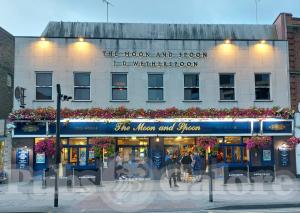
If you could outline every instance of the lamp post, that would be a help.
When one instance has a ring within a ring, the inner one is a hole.
[[[209,146],[208,148],[208,160],[209,176],[209,202],[213,202],[213,184],[212,169],[212,164],[211,151]]]
[[[61,94],[61,89],[60,84],[58,84],[56,85],[57,93],[57,99],[56,118],[56,135],[55,154],[55,183],[54,202],[54,207],[58,207],[58,173],[60,161],[60,122],[61,118],[60,114],[61,110],[61,100],[66,101],[67,101],[73,98],[72,97],[64,95]]]

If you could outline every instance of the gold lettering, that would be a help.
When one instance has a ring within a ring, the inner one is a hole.
[[[130,126],[125,125],[127,124],[121,123],[117,123],[115,128],[114,131],[130,131]]]
[[[155,126],[145,126],[145,123],[141,123],[135,128],[132,129],[135,131],[155,131]]]
[[[182,122],[184,123],[179,123],[178,128],[177,126],[177,131],[181,132],[182,133],[186,132],[187,131],[200,131],[201,129],[201,127],[199,126],[190,126],[186,123]]]

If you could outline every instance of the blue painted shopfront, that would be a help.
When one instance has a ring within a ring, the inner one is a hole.
[[[255,136],[289,136],[293,135],[293,120],[274,119],[264,120],[252,119],[222,120],[202,120],[191,119],[191,121],[184,119],[178,121],[170,120],[140,120],[136,119],[131,121],[125,120],[86,121],[82,120],[65,120],[60,123],[61,127],[61,136],[63,141],[63,150],[67,150],[65,158],[67,169],[90,170],[96,170],[95,160],[93,159],[91,150],[93,145],[90,142],[90,138],[97,137],[110,137],[119,138],[141,137],[148,138],[148,144],[143,146],[139,145],[120,145],[116,143],[115,152],[125,151],[129,153],[132,162],[136,162],[136,156],[142,155],[150,159],[146,164],[149,168],[160,169],[163,164],[165,152],[170,145],[164,144],[163,139],[169,137],[186,137],[195,138],[199,136],[216,136],[221,141],[219,149],[223,154],[222,159],[217,159],[218,165],[224,168],[228,168],[228,173],[238,170],[246,173],[251,168],[272,167],[274,164],[274,151],[273,144],[268,148],[261,150],[256,154],[251,152],[246,161],[244,158],[246,151],[244,140],[248,137]],[[56,124],[52,122],[45,121],[37,122],[20,121],[15,123],[15,128],[13,134],[13,138],[31,138],[54,137]],[[74,145],[70,142],[73,138],[86,138],[86,142],[81,145]],[[34,165],[37,170],[47,166],[48,159],[46,157],[45,164]],[[228,137],[234,137],[238,139],[230,143],[225,142]],[[160,143],[151,142],[151,139],[162,138]],[[72,153],[78,156],[75,161],[72,161]],[[160,161],[160,168],[156,165]],[[145,150],[143,154],[141,154],[141,150]],[[147,174],[150,172],[145,170]]]

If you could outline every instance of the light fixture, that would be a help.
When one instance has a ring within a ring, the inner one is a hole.
[[[261,44],[265,44],[266,42],[266,40],[261,40],[260,42]]]
[[[137,138],[133,136],[134,137],[131,137],[132,140],[136,140]]]
[[[179,136],[175,139],[180,140],[182,139],[182,136]]]
[[[225,44],[230,44],[231,42],[231,40],[227,39],[225,40]]]
[[[155,141],[158,142],[160,141],[159,137],[156,137]]]
[[[43,37],[40,38],[41,41],[44,41],[47,40]]]
[[[82,42],[84,42],[84,38],[83,37],[79,37],[79,41]]]

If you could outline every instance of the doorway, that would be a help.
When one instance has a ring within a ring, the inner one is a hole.
[[[117,152],[120,158],[121,164],[116,163],[115,174],[116,179],[141,178],[149,178],[149,144],[148,139],[144,138],[138,138],[140,139],[132,138],[118,138]]]

